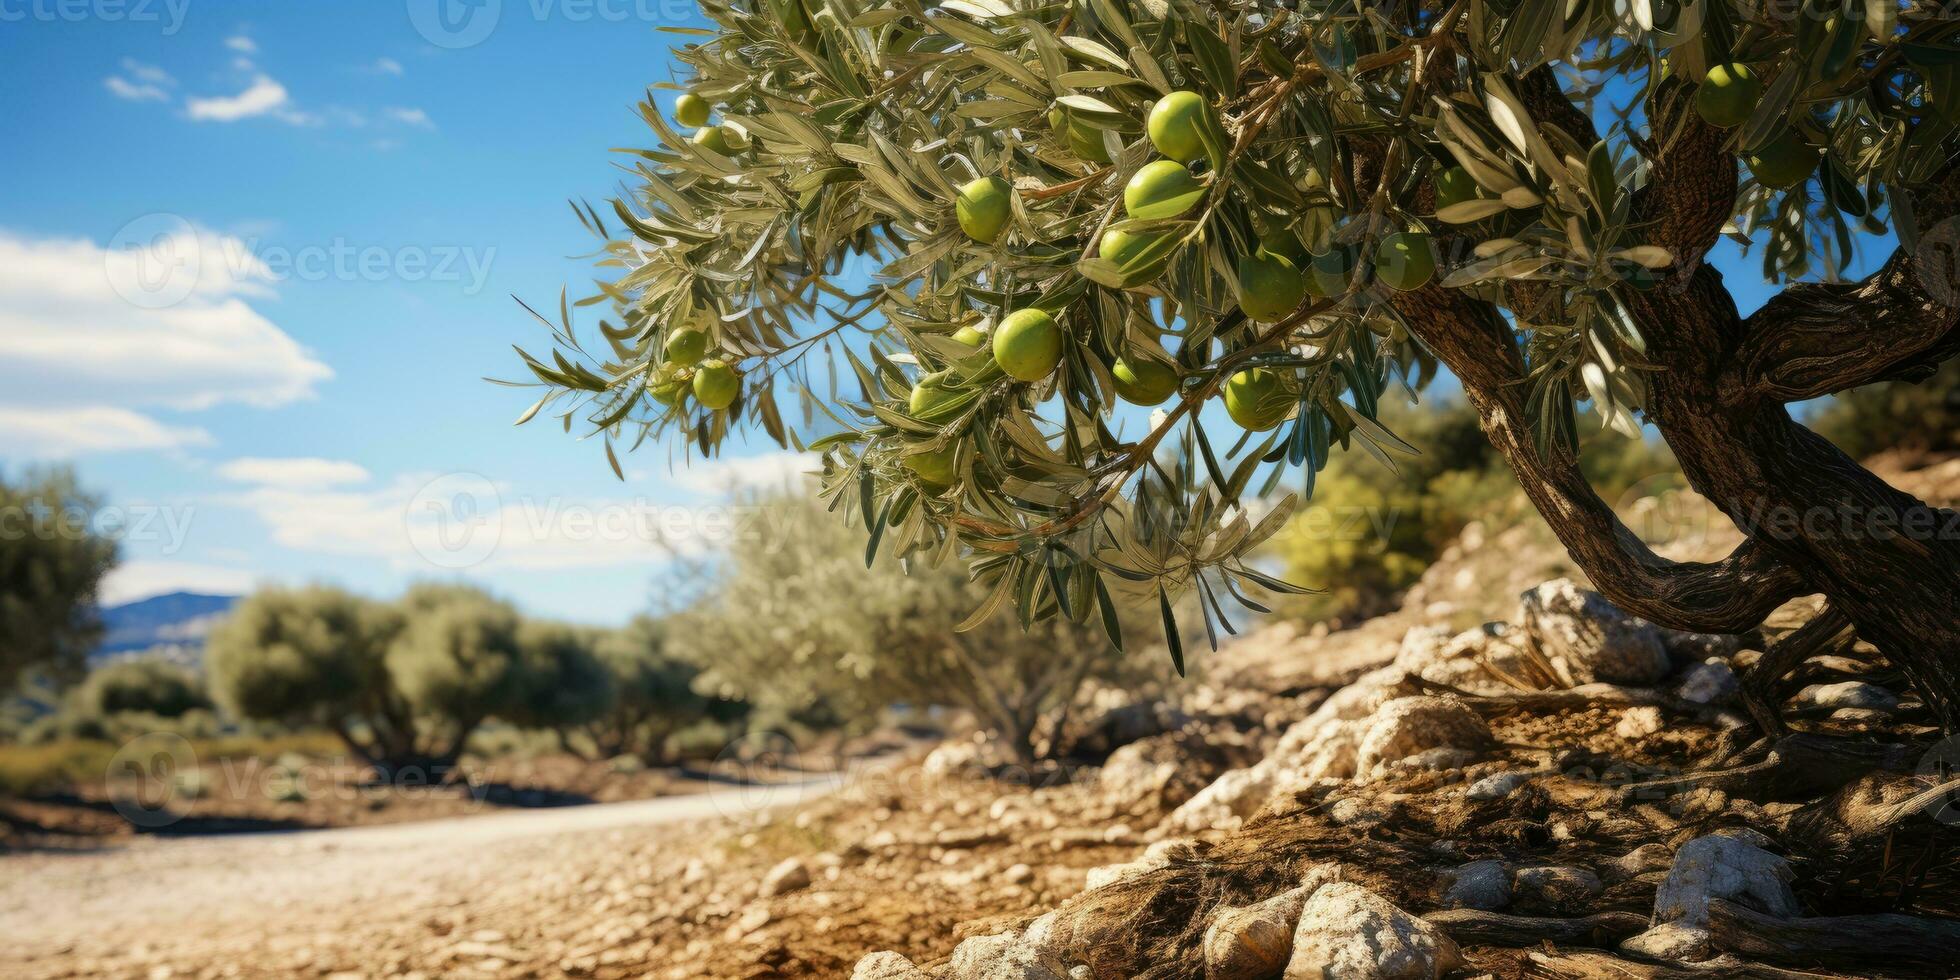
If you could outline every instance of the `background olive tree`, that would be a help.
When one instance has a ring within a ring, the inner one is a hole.
[[[430,778],[452,768],[471,733],[491,715],[523,715],[539,705],[525,702],[527,665],[516,611],[506,603],[465,586],[432,584],[413,587],[398,603],[382,603],[331,588],[267,589],[244,599],[208,637],[206,657],[209,684],[221,704],[239,717],[324,726],[335,732],[357,756],[385,777]]]
[[[1449,369],[1476,411],[1482,431],[1591,582],[1623,607],[1672,628],[1745,632],[1793,596],[1825,594],[1824,634],[1849,625],[1904,669],[1948,728],[1960,722],[1960,546],[1949,515],[1891,487],[1792,418],[1789,405],[1882,381],[1924,379],[1960,348],[1950,254],[1960,211],[1958,23],[1937,7],[1829,0],[1818,3],[1415,0],[1391,5],[991,0],[707,0],[711,28],[678,50],[692,90],[721,113],[690,135],[670,127],[652,96],[641,107],[655,142],[629,159],[638,182],[608,210],[574,205],[605,246],[607,320],[588,344],[561,303],[551,356],[524,361],[544,393],[521,418],[551,412],[616,452],[664,434],[711,454],[741,425],[825,453],[826,497],[861,515],[875,548],[935,565],[957,556],[1024,618],[1094,619],[1120,589],[1171,600],[1195,592],[1208,627],[1253,587],[1285,588],[1242,559],[1286,514],[1251,524],[1239,502],[1294,478],[1308,491],[1336,445],[1387,458],[1413,449],[1380,423],[1381,404]],[[1659,431],[1691,484],[1746,533],[1733,555],[1707,564],[1664,560],[1626,528],[1578,464],[1580,406],[1619,432]],[[1745,243],[1776,294],[1746,316],[1707,256],[1724,235]],[[1118,398],[1164,406],[1139,428],[1113,412]],[[1162,466],[1163,446],[1204,465]],[[1846,281],[1863,250],[1874,272]],[[1235,427],[1203,410],[1218,399]]]
[[[567,744],[600,759],[626,754],[653,765],[667,764],[675,757],[671,740],[677,733],[709,717],[710,702],[693,687],[699,669],[675,655],[672,647],[674,630],[666,620],[642,615],[620,630],[607,631],[596,640],[595,656],[610,680],[611,696],[603,710],[579,726]]]
[[[675,650],[701,666],[704,690],[745,699],[764,716],[867,730],[889,705],[950,706],[968,709],[1024,763],[1059,748],[1054,739],[1091,680],[1125,685],[1150,676],[1150,666],[1113,648],[1100,630],[1052,617],[1027,630],[1008,616],[975,623],[974,611],[988,596],[956,570],[880,557],[865,568],[863,535],[831,517],[815,499],[791,497],[771,501],[757,533],[738,538],[719,560],[720,572],[699,604],[672,617]]]
[[[80,488],[70,470],[0,474],[0,695],[10,689],[26,670],[35,669],[57,679],[72,680],[80,676],[88,654],[102,635],[97,609],[97,588],[103,576],[116,564],[116,542],[97,534],[87,521],[99,508],[100,501]]]

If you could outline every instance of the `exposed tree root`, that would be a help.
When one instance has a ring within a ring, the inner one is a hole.
[[[1712,977],[1758,980],[1813,980],[1842,976],[1835,974],[1791,971],[1762,965],[1725,962],[1700,966],[1691,965],[1665,966],[1633,961],[1602,953],[1579,952],[1567,954],[1532,953],[1524,964],[1526,976],[1548,978],[1579,978],[1583,980],[1707,980]]]
[[[1649,924],[1649,916],[1626,912],[1603,912],[1576,918],[1524,916],[1472,909],[1452,909],[1427,914],[1423,918],[1443,929],[1460,945],[1481,944],[1517,947],[1535,946],[1544,942],[1612,948],[1621,940],[1645,930]]]
[[[1709,926],[1716,946],[1736,954],[1775,963],[1815,965],[1865,971],[1879,964],[1912,970],[1894,975],[1949,976],[1960,960],[1960,922],[1893,914],[1781,919],[1718,899],[1709,903]]]

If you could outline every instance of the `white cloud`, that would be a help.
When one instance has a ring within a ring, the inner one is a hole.
[[[105,87],[113,94],[120,98],[130,101],[168,101],[170,97],[168,92],[154,84],[132,82],[118,76],[110,76],[104,79]]]
[[[225,41],[225,46],[231,50],[246,54],[256,53],[258,49],[257,45],[250,37],[242,35],[229,36]]]
[[[114,605],[179,591],[229,595],[245,594],[253,589],[257,576],[244,569],[188,562],[138,559],[120,563],[103,578],[99,590],[99,598],[104,605]]]
[[[656,565],[678,552],[696,553],[724,545],[733,534],[762,533],[737,507],[664,504],[645,499],[585,499],[523,495],[473,474],[406,474],[378,487],[308,488],[266,485],[218,498],[218,503],[251,511],[267,526],[272,540],[283,547],[311,553],[379,559],[408,574],[516,572]]]
[[[80,454],[135,450],[166,450],[212,444],[208,433],[193,427],[170,427],[135,411],[105,406],[54,408],[35,406],[12,406],[0,404],[0,430],[7,455],[17,457],[66,459]]]
[[[205,98],[189,98],[185,104],[191,120],[227,122],[269,114],[274,114],[288,106],[289,96],[284,86],[267,75],[259,75],[247,89],[237,95]]]
[[[387,118],[408,125],[432,129],[435,125],[423,109],[412,107],[387,107],[383,111]]]
[[[793,490],[801,488],[809,478],[805,475],[820,468],[820,457],[814,453],[779,452],[771,454],[743,457],[725,457],[708,460],[693,460],[683,466],[677,465],[672,474],[653,478],[656,482],[698,494],[735,493],[752,490]]]
[[[174,220],[157,225],[157,236],[141,248],[107,250],[86,240],[28,239],[0,232],[0,403],[69,407],[104,404],[202,410],[227,402],[268,408],[311,397],[315,385],[332,377],[333,371],[244,300],[269,294],[270,272],[241,241]]]
[[[176,84],[175,79],[166,71],[159,67],[150,65],[126,57],[121,60],[120,64],[124,72],[139,82],[159,86],[170,87]]]
[[[403,66],[394,59],[386,57],[379,57],[367,70],[377,74],[396,76],[401,76],[405,73]]]
[[[217,473],[226,479],[265,486],[296,488],[320,487],[366,483],[370,477],[368,471],[356,463],[312,457],[288,458],[248,458],[233,459],[219,467]]]

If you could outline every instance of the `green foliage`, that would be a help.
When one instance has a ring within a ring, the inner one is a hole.
[[[671,618],[669,644],[700,667],[702,690],[746,700],[761,714],[868,729],[884,708],[896,704],[939,704],[969,708],[1023,757],[1031,758],[1089,679],[1122,683],[1150,675],[1147,666],[1111,647],[1098,627],[1078,625],[1064,615],[1036,625],[1030,634],[1004,616],[975,624],[961,623],[988,595],[956,571],[880,556],[866,569],[862,537],[828,515],[816,499],[790,498],[770,502],[760,533],[735,542],[704,602]]]
[[[113,541],[95,534],[86,521],[100,506],[99,501],[78,487],[72,472],[65,469],[42,472],[29,471],[10,481],[0,473],[0,693],[12,687],[25,670],[34,669],[67,679],[81,674],[87,654],[99,638],[102,628],[95,612],[97,584],[116,561],[117,547]]]
[[[423,585],[411,589],[396,606],[325,588],[263,590],[241,603],[207,640],[207,664],[212,688],[221,702],[241,717],[327,725],[355,752],[386,775],[411,767],[440,768],[453,764],[471,732],[488,716],[525,713],[524,664],[518,643],[519,617],[510,606],[468,586]]]
[[[706,719],[711,705],[693,686],[699,669],[674,655],[672,626],[661,619],[641,615],[624,629],[608,632],[598,639],[596,657],[609,679],[612,696],[605,710],[583,726],[584,743],[596,758],[630,755],[652,764],[663,764],[673,757],[672,739],[681,731]]]
[[[241,717],[329,727],[381,772],[452,765],[478,727],[491,718],[522,728],[542,730],[597,758],[629,752],[651,761],[665,761],[669,735],[727,706],[710,705],[689,686],[695,671],[666,650],[666,625],[645,618],[618,632],[523,619],[511,605],[470,586],[426,583],[412,588],[396,603],[380,603],[330,588],[266,589],[244,600],[208,639],[206,660],[213,690],[227,709]]]
[[[330,724],[381,700],[372,694],[386,685],[383,656],[400,626],[398,617],[386,607],[338,589],[265,589],[241,601],[207,638],[205,662],[210,689],[227,709],[239,717]]]
[[[500,717],[523,727],[557,730],[590,723],[612,709],[616,698],[614,678],[597,651],[603,641],[601,631],[556,623],[527,621],[518,628],[517,643],[521,656],[517,696]]]
[[[1877,4],[1788,21],[1737,0],[1668,4],[1523,0],[1509,4],[1283,5],[1260,1],[1016,5],[993,0],[840,0],[827,4],[705,0],[711,30],[675,54],[693,70],[685,85],[720,111],[722,145],[705,151],[643,102],[653,144],[632,157],[638,183],[609,210],[573,205],[604,246],[600,342],[580,342],[563,296],[548,359],[522,355],[542,394],[522,418],[550,410],[581,437],[597,433],[615,470],[618,450],[666,434],[710,455],[742,424],[825,454],[825,498],[861,518],[878,550],[935,566],[960,557],[1027,622],[1081,609],[1073,596],[1199,597],[1208,633],[1223,610],[1214,597],[1285,588],[1242,560],[1286,519],[1248,525],[1239,502],[1277,487],[1285,470],[1326,467],[1336,445],[1383,457],[1409,449],[1379,418],[1391,390],[1423,386],[1436,371],[1390,294],[1428,282],[1496,304],[1524,356],[1530,424],[1541,446],[1577,447],[1579,407],[1633,439],[1647,398],[1647,340],[1628,309],[1630,290],[1671,285],[1677,256],[1646,239],[1653,215],[1635,215],[1633,191],[1659,178],[1653,159],[1694,115],[1694,88],[1715,64],[1762,82],[1708,110],[1732,123],[1723,152],[1764,162],[1766,147],[1806,147],[1737,197],[1731,227],[1763,244],[1764,274],[1775,281],[1844,271],[1860,236],[1918,237],[1900,191],[1944,166],[1954,142],[1956,37],[1950,21]],[[954,336],[1036,309],[1062,330],[1061,362],[1015,373]],[[680,330],[706,331],[719,360],[739,367],[739,395],[707,405],[658,395],[689,369],[662,363],[663,342]],[[1114,423],[1114,361],[1137,357],[1177,364],[1188,382],[1141,435]],[[1278,310],[1294,291],[1258,288],[1248,311],[1236,281],[1241,261],[1291,235],[1311,256],[1295,267],[1311,300]],[[1274,373],[1275,410],[1233,414],[1258,435],[1205,433],[1198,411],[1244,370]],[[909,396],[919,376],[939,373],[960,401],[914,416]],[[982,227],[958,190],[978,180],[993,190]],[[1565,111],[1594,120],[1604,137],[1588,146],[1557,119]],[[1600,77],[1614,77],[1645,111],[1605,104]],[[1527,90],[1518,78],[1535,70],[1567,79],[1564,93]],[[1453,189],[1438,209],[1431,179],[1451,168]],[[1159,448],[1206,465],[1162,468]],[[1445,231],[1455,254],[1433,255],[1429,242]]]
[[[1860,459],[1893,448],[1917,451],[1960,451],[1960,360],[1947,360],[1932,378],[1917,384],[1898,382],[1867,386],[1836,396],[1816,410],[1810,421],[1811,426],[1851,456]]]

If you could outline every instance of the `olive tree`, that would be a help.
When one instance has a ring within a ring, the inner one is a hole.
[[[612,674],[597,653],[602,631],[553,622],[526,621],[518,628],[517,641],[521,659],[518,692],[511,706],[502,713],[502,719],[522,727],[552,730],[561,736],[605,716],[614,706],[616,695]]]
[[[624,628],[607,632],[597,638],[594,653],[609,682],[611,695],[604,709],[577,729],[584,741],[570,743],[602,759],[627,754],[654,765],[666,764],[672,758],[669,741],[673,735],[708,716],[709,703],[692,685],[700,669],[673,654],[673,629],[662,619],[640,615]]]
[[[698,605],[673,617],[671,646],[702,668],[701,685],[710,692],[741,697],[765,713],[863,725],[891,704],[948,705],[969,709],[1023,761],[1032,761],[1061,729],[1088,680],[1124,683],[1146,675],[1139,663],[1113,647],[1098,629],[1050,616],[1027,631],[1006,616],[980,621],[970,613],[986,604],[987,593],[955,570],[881,556],[865,568],[862,534],[827,516],[820,501],[789,497],[770,503],[757,533],[738,537],[720,560],[721,572]]]
[[[333,729],[355,754],[386,778],[425,778],[452,769],[470,734],[489,716],[523,711],[524,675],[517,613],[509,605],[472,588],[422,584],[411,589],[398,604],[380,603],[331,588],[265,589],[245,599],[210,634],[206,656],[211,689],[228,709],[243,717],[320,725]]]
[[[103,630],[97,611],[97,588],[101,578],[116,564],[116,542],[97,533],[84,518],[99,508],[99,501],[78,487],[72,471],[57,470],[22,474],[11,480],[0,474],[0,693],[12,687],[24,671],[36,668],[70,680],[81,673],[88,655]]]
[[[1793,419],[1789,405],[1876,382],[1923,378],[1960,347],[1951,257],[1959,209],[1960,42],[1939,7],[1834,0],[1783,5],[1720,0],[1432,0],[1387,5],[993,0],[706,0],[711,27],[677,50],[692,93],[721,114],[689,135],[668,124],[652,94],[640,108],[655,142],[629,159],[638,182],[605,213],[576,209],[605,245],[607,320],[594,344],[579,341],[563,303],[550,358],[524,357],[544,393],[524,418],[548,411],[616,451],[664,435],[711,454],[743,426],[824,453],[827,497],[856,512],[889,550],[927,562],[967,557],[978,579],[1031,615],[1091,616],[1115,584],[1169,598],[1195,590],[1208,624],[1252,585],[1280,588],[1241,557],[1279,522],[1250,523],[1238,503],[1297,470],[1306,489],[1335,446],[1387,457],[1410,448],[1378,422],[1381,400],[1449,369],[1478,413],[1482,430],[1592,583],[1624,608],[1675,629],[1746,632],[1792,596],[1825,594],[1831,632],[1848,623],[1906,670],[1949,728],[1960,721],[1960,546],[1950,515],[1893,488]],[[1619,432],[1658,429],[1692,485],[1738,524],[1746,540],[1718,562],[1671,562],[1633,535],[1585,477],[1575,454],[1581,403]],[[1746,313],[1709,257],[1724,235],[1745,244],[1775,294]],[[1118,399],[1164,405],[1139,429],[1116,417]],[[1162,467],[1159,448],[1178,445],[1203,467]]]

